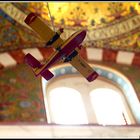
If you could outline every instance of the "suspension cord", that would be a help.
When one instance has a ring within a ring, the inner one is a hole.
[[[51,21],[52,26],[54,31],[55,31],[54,23],[52,18],[49,6],[48,2],[47,1],[47,6],[49,13]]]

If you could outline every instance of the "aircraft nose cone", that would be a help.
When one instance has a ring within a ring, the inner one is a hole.
[[[82,32],[84,37],[85,35],[86,37],[86,30],[84,30]]]
[[[81,33],[81,35],[83,38],[84,39],[86,35],[86,30],[83,30]]]
[[[83,41],[86,35],[86,30],[80,30],[76,38],[77,43],[80,45]]]

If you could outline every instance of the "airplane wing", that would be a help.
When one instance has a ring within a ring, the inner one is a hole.
[[[81,57],[78,55],[77,55],[71,59],[72,60],[68,62],[79,71],[86,79],[90,82],[94,80],[99,76],[97,72],[93,70],[93,68],[89,66],[85,60]]]
[[[51,40],[53,36],[55,36],[56,33],[44,22],[41,18],[33,13],[30,13],[26,18],[25,20],[24,20],[26,24],[30,26],[34,31],[38,33],[41,38],[45,41],[46,41],[46,43],[50,41]],[[57,48],[61,43],[62,45],[63,41],[60,37],[51,45],[55,48]]]
[[[56,36],[61,34],[62,32],[59,30],[61,33],[57,32],[58,34],[51,29],[41,18],[33,13],[31,13],[26,17],[25,22],[25,23],[31,27],[34,31],[38,33],[43,40],[46,41],[46,44],[51,44],[56,50],[60,48],[58,47],[62,45],[64,41],[59,37],[61,36]],[[77,54],[75,52],[75,56],[68,57],[68,60],[65,60],[70,62],[70,64],[76,68],[86,79],[90,82],[94,80],[98,77],[98,73],[91,68],[86,62],[86,61]],[[35,69],[34,69],[34,73],[35,71],[36,75],[41,74],[39,73],[43,74],[41,75],[47,79],[49,79],[54,76],[52,75],[54,74],[50,73],[47,69],[48,76],[43,70],[49,62],[45,62],[47,63],[42,67],[40,67],[40,63],[35,60],[34,58],[29,55],[27,57],[27,62],[31,67],[35,68],[33,67],[39,66],[39,68]],[[54,53],[55,56],[58,52],[58,51]],[[79,49],[74,50],[77,52],[78,50]],[[53,56],[49,59],[53,58]],[[69,61],[69,57],[71,60]],[[44,73],[40,73],[43,72],[44,72]],[[72,59],[70,58],[72,57]]]

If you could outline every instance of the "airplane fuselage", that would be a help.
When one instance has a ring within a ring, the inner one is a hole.
[[[60,46],[60,50],[58,50],[54,56],[48,60],[47,64],[45,65],[44,65],[36,71],[36,75],[39,75],[41,71],[42,72],[46,70],[47,69],[48,69],[54,64],[64,58],[67,58],[75,49],[77,47],[81,44],[84,39],[86,35],[86,31],[85,30],[81,30],[79,31],[78,31],[73,34]]]

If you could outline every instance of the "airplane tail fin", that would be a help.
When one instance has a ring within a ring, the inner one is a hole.
[[[32,66],[32,69],[35,75],[38,76],[39,74],[47,80],[51,79],[54,75],[53,76],[53,72],[52,74],[48,69],[40,72],[38,73],[36,73],[36,69],[38,69],[42,67],[43,65],[35,58],[29,53],[25,55],[24,59],[26,64],[28,64],[31,68]]]
[[[47,80],[49,80],[54,76],[53,73],[52,73],[48,70],[46,70],[40,73],[42,77],[46,79]]]
[[[24,59],[26,64],[27,64],[33,68],[40,68],[42,66],[40,62],[29,53],[25,55]]]

